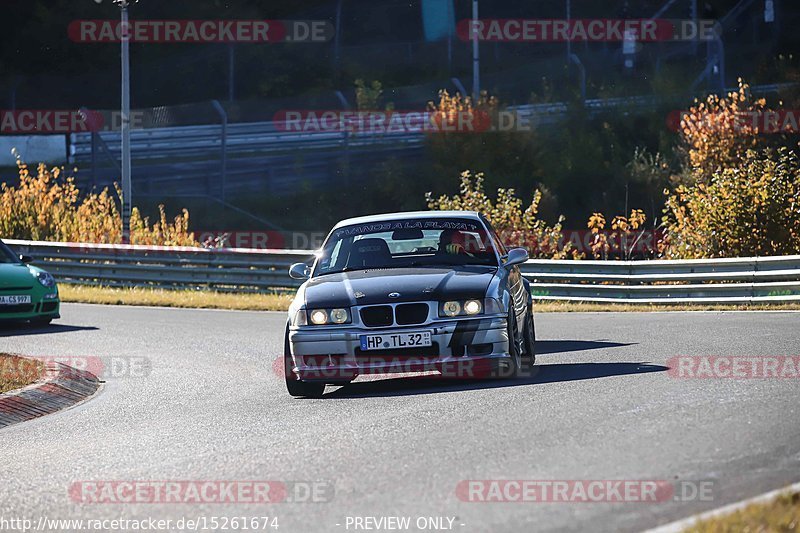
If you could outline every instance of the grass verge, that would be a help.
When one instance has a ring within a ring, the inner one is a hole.
[[[214,309],[286,311],[292,299],[293,294],[265,293],[233,293],[209,291],[171,290],[140,288],[113,288],[72,285],[59,285],[60,296],[63,302],[121,305],[132,305]]]
[[[794,492],[781,495],[769,502],[752,504],[729,515],[717,517],[702,521],[686,529],[684,533],[726,533],[751,532],[767,533],[778,532],[795,532],[800,531],[800,493]]]
[[[22,388],[38,380],[42,374],[44,367],[43,362],[6,354],[0,354],[0,394],[17,389]]]
[[[239,310],[253,310],[286,311],[294,294],[282,293],[234,293],[207,291],[171,290],[140,288],[116,288],[94,287],[64,284],[60,286],[61,299],[65,302],[119,305],[131,305]],[[618,312],[681,311],[770,310],[774,311],[791,310],[800,310],[800,304],[738,305],[708,305],[704,304],[682,305],[657,305],[603,304],[560,302],[538,302],[534,308],[536,312]]]

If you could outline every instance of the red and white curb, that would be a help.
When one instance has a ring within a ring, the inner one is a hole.
[[[758,496],[709,511],[691,516],[674,522],[645,531],[644,533],[679,533],[695,525],[699,522],[710,519],[723,517],[732,514],[753,504],[760,504],[769,502],[783,494],[788,494],[800,492],[800,482],[799,482],[783,488],[771,491]]]
[[[26,387],[0,395],[0,428],[46,415],[71,407],[87,399],[97,391],[101,383],[99,379],[91,373],[73,368],[58,362],[50,361],[44,363],[45,367],[42,378],[38,381]]]

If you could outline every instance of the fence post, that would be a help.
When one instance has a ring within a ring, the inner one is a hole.
[[[226,201],[226,190],[227,168],[227,139],[228,117],[223,107],[218,100],[212,100],[212,104],[219,115],[221,119],[221,199],[224,204]]]
[[[91,141],[91,178],[92,188],[95,188],[97,184],[97,149],[98,149],[96,136],[99,135],[94,131],[90,131]]]

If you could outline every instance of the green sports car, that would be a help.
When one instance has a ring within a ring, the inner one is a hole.
[[[0,322],[13,321],[29,321],[35,324],[48,324],[54,319],[60,318],[60,301],[56,281],[51,274],[37,267],[29,265],[31,258],[17,255],[6,245],[0,240]]]

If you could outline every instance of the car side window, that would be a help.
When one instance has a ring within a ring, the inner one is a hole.
[[[499,237],[494,230],[492,230],[491,235],[492,235],[492,239],[497,243],[497,247],[499,255],[504,256],[507,254],[507,250],[501,239]]]
[[[338,240],[334,243],[330,253],[324,253],[318,267],[320,273],[325,273],[333,270],[337,270],[341,269],[346,261],[349,254],[349,250],[352,243],[352,238],[347,238]]]
[[[340,257],[340,253],[342,246],[342,240],[336,241],[336,243],[331,253],[330,258],[329,265],[336,265]]]
[[[482,217],[482,219],[487,228],[492,240],[495,244],[499,255],[503,256],[507,254],[507,250],[504,244],[499,237],[496,232],[494,228],[488,220]]]
[[[19,257],[15,254],[0,240],[0,263],[19,263]]]

